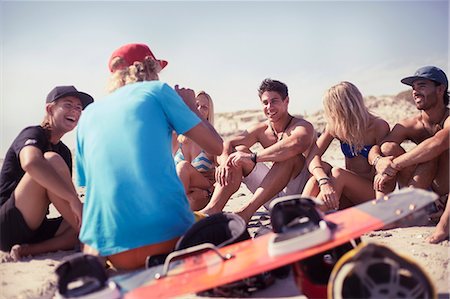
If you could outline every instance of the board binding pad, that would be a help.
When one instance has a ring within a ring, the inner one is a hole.
[[[336,223],[336,228],[333,232],[331,239],[315,246],[277,256],[269,256],[268,251],[269,240],[275,233],[269,233],[261,237],[232,244],[216,250],[223,256],[231,255],[231,259],[222,259],[214,250],[204,251],[198,254],[190,254],[168,265],[164,273],[159,273],[160,279],[154,279],[155,269],[148,269],[146,282],[142,283],[145,279],[146,273],[139,273],[140,285],[125,294],[125,299],[132,299],[154,297],[173,297],[185,294],[194,293],[225,284],[296,262],[340,245],[361,236],[365,233],[382,228],[416,213],[433,202],[438,197],[435,193],[419,189],[406,188],[379,199],[370,201],[324,216],[325,221]]]
[[[432,280],[421,266],[415,261],[406,255],[398,253],[383,245],[372,243],[361,243],[355,248],[349,251],[341,257],[332,270],[327,286],[328,292],[328,298],[412,298],[410,299],[421,298],[425,299],[437,298],[436,290]]]
[[[113,281],[109,281],[104,267],[97,257],[80,253],[73,256],[58,266],[55,271],[57,278],[58,288],[54,298],[57,299],[70,299],[74,298],[93,299],[103,298],[116,299],[121,298],[122,294],[117,284]]]
[[[313,198],[303,197],[299,195],[292,195],[279,198],[271,202],[270,209],[272,226],[275,234],[271,236],[269,241],[268,250],[270,256],[276,256],[303,249],[308,248],[327,241],[331,239],[332,235],[332,229],[336,228],[335,223],[327,222],[323,219],[323,215],[316,207],[316,202]]]

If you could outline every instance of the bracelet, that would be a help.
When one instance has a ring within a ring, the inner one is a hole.
[[[321,186],[329,183],[329,180],[325,180],[324,182],[319,183],[318,187],[319,185],[319,189]]]
[[[382,157],[383,156],[379,155],[373,160],[372,165],[374,167],[376,167],[376,165],[378,162]]]
[[[323,167],[321,166],[317,166],[313,167],[313,169],[311,170],[311,174],[315,169],[319,168],[323,169]]]
[[[328,177],[324,177],[319,179],[316,181],[320,183],[320,181],[325,180],[327,181],[332,180]]]
[[[256,152],[254,153],[252,153],[250,158],[253,163],[254,161],[255,165],[257,163],[256,159],[257,161],[257,156]]]

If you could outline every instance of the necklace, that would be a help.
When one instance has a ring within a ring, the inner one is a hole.
[[[274,129],[271,123],[270,121],[269,124],[269,125],[275,138],[279,141],[281,141],[283,139],[283,135],[284,135],[286,129],[288,128],[294,117],[290,115],[290,120],[281,132],[281,136],[279,138],[278,135],[279,133]]]
[[[446,109],[441,119],[431,127],[432,132],[428,129],[423,120],[423,116],[422,112],[424,111],[421,111],[420,120],[422,124],[422,126],[425,131],[433,136],[435,134],[444,127],[443,126],[443,125],[445,121],[448,116],[448,109]]]

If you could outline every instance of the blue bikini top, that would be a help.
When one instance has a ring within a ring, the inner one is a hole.
[[[191,162],[191,164],[197,171],[202,172],[206,172],[214,168],[214,164],[207,156],[205,151],[201,149],[201,151]],[[180,162],[185,160],[185,158],[182,152],[182,147],[181,142],[177,151],[174,156],[174,160],[177,165]]]
[[[366,158],[367,160],[369,153],[369,152],[373,145],[366,145],[358,152],[357,153],[354,149],[354,147],[350,147],[350,145],[341,141],[340,143],[341,145],[341,150],[345,157],[349,158],[353,158],[357,156],[362,156]]]

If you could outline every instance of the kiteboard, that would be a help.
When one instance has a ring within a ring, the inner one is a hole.
[[[326,236],[317,238],[318,243],[305,248],[304,244],[299,244],[297,251],[292,241],[288,246],[289,250],[284,249],[270,253],[271,243],[279,237],[283,239],[283,232],[275,233],[269,233],[257,238],[236,243],[222,248],[216,248],[210,244],[204,244],[171,253],[166,259],[164,265],[156,266],[139,272],[111,278],[122,290],[126,299],[136,299],[153,297],[162,298],[173,297],[202,291],[239,280],[301,260],[348,242],[370,231],[377,230],[406,218],[419,217],[425,215],[424,208],[437,199],[437,195],[428,191],[410,188],[397,191],[379,199],[369,201],[359,205],[324,216],[325,221],[333,224],[331,231],[326,231]]]

